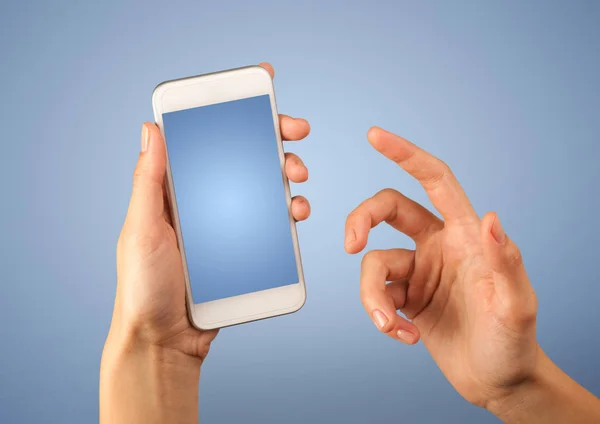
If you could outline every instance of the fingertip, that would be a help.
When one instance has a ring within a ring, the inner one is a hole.
[[[310,132],[310,125],[306,119],[300,118],[292,118],[291,124],[293,125],[293,136],[290,138],[293,140],[301,140],[308,136]]]
[[[354,244],[355,243],[346,243],[344,247],[345,251],[349,254],[356,254],[360,252],[360,249],[357,248]]]
[[[300,118],[294,118],[284,114],[280,114],[279,119],[280,123],[280,127],[282,138],[286,141],[296,141],[304,139],[308,135],[310,131],[310,125],[307,120]]]
[[[401,329],[397,331],[395,335],[398,340],[408,345],[413,345],[417,343],[420,339],[420,335],[417,330],[416,334],[412,331],[404,330],[405,329]]]
[[[482,219],[482,222],[487,221],[485,220],[492,221],[497,218],[497,213],[493,211],[489,211],[491,212],[487,212]]]
[[[300,158],[295,155],[290,154],[286,154],[285,170],[287,178],[294,183],[305,183],[308,179],[308,169],[303,163]]]
[[[355,240],[345,245],[346,251],[350,254],[356,254],[361,252],[366,246],[366,242],[359,240]]]
[[[494,212],[488,212],[482,217],[481,222],[481,234],[484,239],[485,239],[491,235],[491,227],[496,217],[496,213]]]
[[[379,152],[383,152],[385,145],[385,138],[382,136],[387,132],[379,127],[375,126],[370,128],[367,134],[367,138],[370,144]]]
[[[399,317],[398,326],[394,328],[393,334],[391,336],[400,341],[404,343],[409,345],[413,345],[417,343],[420,339],[420,332],[414,323],[402,317]]]
[[[400,316],[394,311],[383,312],[383,309],[375,309],[371,314],[371,319],[379,331],[397,340],[409,345],[414,345],[420,340],[420,333],[417,327],[411,322]]]
[[[355,254],[360,252],[364,248],[364,244],[360,242],[359,238],[359,234],[357,228],[356,218],[349,217],[347,221],[346,226],[344,238],[344,247],[347,253],[351,254]]]
[[[142,152],[147,152],[153,155],[158,154],[164,154],[165,149],[162,137],[160,130],[156,124],[149,122],[145,122],[142,126]]]
[[[377,140],[379,134],[381,129],[380,128],[376,126],[373,126],[368,130],[367,135],[367,139],[371,142],[373,142]]]
[[[142,123],[142,142],[141,151],[134,171],[132,196],[127,220],[135,222],[146,219],[155,219],[158,217],[163,217],[164,207],[164,198],[163,187],[166,165],[166,154],[164,143],[160,132],[157,126],[149,122]]]
[[[147,121],[145,122],[144,122],[142,126],[144,130],[151,131],[158,130],[158,128],[154,123]]]
[[[296,221],[301,221],[305,220],[309,217],[311,212],[311,208],[310,204],[308,200],[302,196],[295,196],[292,201],[292,215]]]
[[[499,217],[495,214],[495,218],[492,223],[491,228],[491,234],[494,239],[499,245],[503,245],[506,241],[507,237],[505,232],[503,228],[502,227]]]
[[[271,76],[271,78],[274,78],[275,74],[274,68],[270,63],[266,62],[262,62],[258,65],[266,69]]]
[[[303,183],[307,181],[309,176],[308,171],[308,169],[303,165],[299,165],[295,167],[293,172],[295,173],[293,182],[296,183]]]
[[[397,315],[395,311],[389,311],[385,312],[382,310],[387,308],[382,308],[380,309],[375,309],[371,314],[371,318],[373,322],[379,331],[384,334],[388,334],[393,331],[394,327],[394,322]]]
[[[501,245],[505,243],[507,238],[498,216],[496,212],[488,212],[482,219],[481,229],[483,238],[492,242],[496,244]]]
[[[396,162],[407,158],[414,150],[415,146],[407,140],[400,136],[378,127],[372,127],[367,134],[370,144],[378,151],[388,158]]]
[[[153,123],[148,121],[144,121],[142,125],[142,131],[148,131],[148,133],[155,131],[153,130],[158,130],[158,127]]]
[[[356,233],[353,227],[347,227],[345,233],[344,243],[344,247],[347,253],[352,254],[358,253],[359,250],[357,250],[355,245],[356,243]]]
[[[307,119],[301,118],[296,118],[295,117],[296,121],[300,122],[301,126],[302,126],[305,133],[305,136],[309,134],[311,130],[311,128],[310,124]]]
[[[140,151],[142,154],[146,152],[148,148],[149,140],[149,131],[147,123],[143,123],[142,125],[141,134],[141,146]]]
[[[150,131],[155,135],[158,137],[162,138],[162,135],[160,129],[157,124],[152,123],[148,123]]]
[[[507,236],[502,227],[497,213],[491,212],[484,216],[482,220],[482,243],[484,256],[489,266],[496,274],[506,278],[499,278],[497,286],[501,289],[505,285],[501,282],[505,282],[507,286],[511,286],[517,281],[528,281],[524,266],[521,252],[517,245]]]
[[[366,234],[364,230],[367,223],[363,222],[366,218],[361,215],[352,213],[347,217],[344,242],[345,250],[350,254],[355,254],[361,252],[367,244],[368,230]]]

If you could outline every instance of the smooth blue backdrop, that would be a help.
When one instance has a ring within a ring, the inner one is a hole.
[[[297,283],[299,279],[291,231],[272,110],[270,96],[264,95],[244,99],[162,114],[183,241],[194,302],[201,303]]]
[[[343,252],[343,219],[359,202],[383,188],[392,187],[429,206],[419,185],[367,145],[365,131],[374,124],[400,133],[444,159],[453,168],[479,213],[497,210],[507,231],[521,246],[529,274],[539,297],[539,341],[548,354],[577,380],[600,396],[598,303],[600,299],[598,271],[600,148],[600,1],[490,1],[484,2],[416,1],[176,1],[168,3],[148,0],[123,2],[5,1],[0,7],[0,36],[2,229],[0,320],[0,423],[89,423],[97,421],[98,371],[101,350],[110,321],[115,285],[115,243],[126,212],[142,122],[152,119],[150,96],[156,84],[164,80],[266,61],[274,63],[279,111],[311,120],[312,134],[305,142],[288,144],[286,148],[300,154],[310,169],[310,182],[293,187],[293,193],[306,195],[313,204],[312,218],[298,226],[308,293],[307,305],[297,314],[223,330],[217,339],[202,372],[200,409],[203,423],[401,423],[492,423],[498,420],[462,400],[446,381],[421,344],[409,348],[379,334],[362,309],[358,295],[359,258]],[[411,247],[409,239],[384,226],[375,230],[368,248]]]

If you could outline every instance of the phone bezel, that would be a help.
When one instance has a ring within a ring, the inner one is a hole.
[[[155,121],[160,129],[167,151],[167,169],[165,182],[172,219],[183,262],[186,288],[186,300],[189,319],[194,327],[205,330],[219,328],[296,312],[301,309],[306,300],[306,291],[297,233],[296,224],[291,212],[291,194],[288,180],[285,173],[285,159],[279,125],[279,116],[277,110],[272,79],[267,70],[259,66],[250,66],[225,71],[163,82],[156,87],[152,96],[152,101]],[[165,113],[258,96],[269,94],[283,182],[298,273],[298,283],[198,304],[193,303],[193,299],[178,211],[174,187],[168,155],[168,145],[165,138],[162,116]]]

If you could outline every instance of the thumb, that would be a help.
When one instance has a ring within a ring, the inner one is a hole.
[[[149,123],[144,123],[142,128],[141,147],[141,152],[134,172],[132,193],[127,216],[127,221],[133,224],[143,224],[153,221],[162,216],[164,208],[163,187],[164,179],[166,168],[166,149],[160,132],[156,125]]]
[[[483,217],[481,227],[481,236],[484,254],[487,263],[493,271],[495,289],[501,303],[513,318],[520,318],[527,319],[535,315],[537,308],[537,303],[533,289],[529,281],[523,262],[521,253],[517,245],[507,236],[502,227],[496,213],[490,212]]]

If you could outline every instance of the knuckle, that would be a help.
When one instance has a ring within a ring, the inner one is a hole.
[[[509,266],[513,268],[519,267],[523,265],[523,258],[520,250],[517,245],[511,242],[507,247],[506,256],[506,261]]]
[[[442,160],[438,158],[434,158],[434,163],[436,167],[440,172],[440,173],[444,175],[448,175],[451,174],[451,170],[449,165],[445,162]]]
[[[361,265],[366,268],[378,268],[383,266],[383,261],[381,256],[382,252],[378,250],[373,250],[368,252],[363,256]]]
[[[351,226],[352,224],[356,219],[358,215],[357,211],[355,210],[354,209],[346,218],[346,224],[345,222],[346,227]]]
[[[508,299],[504,299],[499,315],[500,322],[509,328],[529,328],[535,325],[537,318],[537,297],[533,289],[529,295],[520,297],[512,297]]]
[[[442,161],[438,159],[435,163],[435,166],[433,167],[434,171],[426,175],[422,178],[422,182],[425,187],[429,189],[434,189],[437,187],[451,175],[450,168]]]
[[[385,188],[378,192],[377,195],[387,197],[392,197],[396,196],[400,194],[397,190],[390,188]]]
[[[502,299],[501,305],[499,309],[499,318],[502,323],[513,321],[518,313],[519,313],[519,309],[513,297]]]
[[[531,294],[523,306],[521,311],[520,322],[526,326],[535,325],[537,317],[537,309],[538,307],[537,296],[533,290],[532,290]]]
[[[401,166],[407,164],[417,155],[418,149],[413,148],[408,150],[404,150],[400,152],[390,152],[389,158]]]
[[[401,202],[404,197],[398,190],[387,188],[382,190],[373,198],[370,200],[373,202],[373,206],[382,208],[388,211],[385,220],[387,222],[393,221],[396,219],[400,202]]]
[[[394,189],[390,188],[385,188],[377,193],[371,200],[372,202],[381,203],[388,205],[392,205],[396,204],[403,195],[398,191]]]

